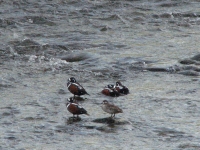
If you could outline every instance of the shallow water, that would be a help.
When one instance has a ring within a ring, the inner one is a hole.
[[[32,0],[24,1],[10,1],[2,2],[0,6],[0,66],[1,70],[0,79],[1,100],[0,105],[0,149],[15,149],[19,150],[30,149],[91,149],[200,149],[200,125],[199,76],[187,76],[174,72],[151,72],[143,68],[150,67],[167,68],[175,65],[182,66],[179,62],[180,60],[190,58],[199,53],[199,27],[200,21],[199,4],[198,0],[188,1],[170,1],[166,0],[150,1],[84,1],[65,1],[61,0],[36,2]],[[80,102],[91,116],[80,115],[81,121],[69,122],[69,118],[73,116],[67,110],[65,104],[68,98],[73,96],[67,89],[66,85],[67,79],[73,76],[83,85],[91,96],[81,96],[85,99]],[[103,96],[100,92],[105,85],[114,83],[119,80],[130,89],[130,94],[115,98]],[[101,102],[106,99],[123,109],[123,114],[117,114],[115,123],[97,122],[103,120],[110,116],[100,109]]]

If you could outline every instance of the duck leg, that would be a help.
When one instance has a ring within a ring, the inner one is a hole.
[[[73,113],[73,120],[74,122],[74,118],[75,118]]]

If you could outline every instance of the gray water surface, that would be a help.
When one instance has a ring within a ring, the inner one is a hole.
[[[129,149],[200,149],[200,123],[199,119],[200,113],[200,96],[199,61],[191,66],[196,67],[195,76],[187,73],[160,71],[149,71],[143,68],[168,68],[172,66],[188,66],[178,63],[183,59],[191,58],[200,52],[199,44],[200,34],[200,4],[198,0],[189,1],[185,0],[170,1],[166,0],[119,1],[95,0],[76,0],[36,1],[32,0],[12,1],[1,1],[0,8],[0,89],[1,93],[0,110],[0,150],[25,150],[32,149],[39,150],[92,149]],[[81,115],[81,121],[68,122],[72,115],[67,110],[65,105],[68,98],[74,96],[66,89],[67,78],[74,76],[85,88],[90,95],[82,96],[83,100],[79,102],[88,112],[90,116]],[[129,88],[130,94],[114,98],[105,96],[100,93],[104,86],[108,84],[114,84],[118,79]],[[110,123],[96,121],[110,117],[100,108],[102,100],[107,100],[121,108],[124,113],[116,115],[115,123]]]

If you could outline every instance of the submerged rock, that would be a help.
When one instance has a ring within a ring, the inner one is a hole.
[[[200,62],[196,61],[197,60],[187,59],[182,59],[184,60],[180,60],[179,63],[186,65],[192,64],[199,65],[200,65]]]
[[[200,73],[200,67],[197,65],[200,65],[200,54],[198,54],[190,58],[181,60],[178,62],[183,65],[175,65],[168,67],[149,67],[141,66],[140,70],[146,71],[157,72],[164,72],[175,73],[182,74],[188,76],[198,76],[200,75],[199,71]]]
[[[18,41],[11,41],[10,44],[12,44],[14,46],[14,50],[19,54],[24,54],[33,55],[37,54],[41,47],[41,45],[37,42],[33,40],[29,39],[25,39],[21,41],[16,40]]]
[[[190,64],[200,65],[200,54],[198,54],[190,58],[181,60],[180,59],[179,63],[187,65]]]
[[[72,123],[81,121],[81,119],[78,115],[78,117],[69,117],[66,121],[67,124],[72,124]]]
[[[200,61],[200,54],[198,54],[194,56],[191,58],[193,60]]]
[[[196,150],[200,149],[200,145],[198,144],[184,143],[185,144],[180,144],[179,147],[181,149],[196,149]]]
[[[93,122],[100,123],[104,123],[108,124],[119,125],[129,124],[131,123],[127,121],[122,119],[107,117],[109,118],[98,118],[94,120],[93,121]]]
[[[111,123],[115,123],[115,120],[113,118],[109,117],[110,118],[100,118],[93,120],[93,122],[100,123],[106,123],[110,124]]]
[[[181,71],[177,73],[182,74],[188,76],[199,76],[200,75],[199,72],[198,72],[191,70],[183,70],[185,71]]]
[[[65,56],[60,57],[62,58],[60,59],[65,60],[68,62],[76,62],[84,60],[90,58],[90,55],[87,53],[83,53],[77,52],[79,53],[71,53]]]

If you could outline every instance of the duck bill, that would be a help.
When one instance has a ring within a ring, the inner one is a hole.
[[[85,115],[91,116],[87,113]]]

